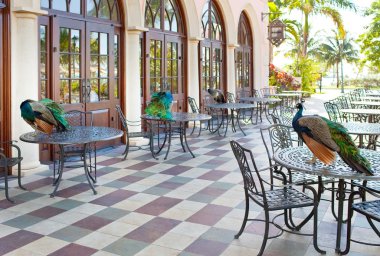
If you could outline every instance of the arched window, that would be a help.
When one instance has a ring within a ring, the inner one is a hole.
[[[143,103],[150,101],[150,97],[152,93],[160,91],[171,91],[174,99],[173,111],[184,111],[185,87],[184,70],[185,60],[184,45],[186,44],[185,35],[185,29],[179,4],[177,0],[147,0],[145,10],[145,26],[149,28],[148,32],[144,33],[143,45],[142,49],[145,50],[145,68],[142,81],[146,84],[142,85],[143,91]]]
[[[47,97],[63,104],[66,110],[78,109],[84,111],[92,111],[94,115],[94,124],[102,126],[118,127],[115,106],[120,103],[120,86],[122,77],[120,72],[122,56],[120,54],[123,26],[121,17],[120,0],[41,0],[41,7],[47,11],[49,15],[39,17],[40,63],[39,89],[41,98]]]
[[[225,90],[225,83],[224,85],[225,77],[225,64],[224,60],[225,52],[225,36],[224,25],[218,8],[213,0],[208,0],[204,6],[201,20],[202,28],[202,35],[205,39],[200,42],[200,74],[201,78],[200,89],[201,108],[203,109],[207,103],[208,94],[207,89],[214,88]]]
[[[240,97],[251,95],[253,88],[253,39],[251,30],[248,18],[243,11],[239,19],[238,32],[238,41],[239,47],[236,48],[235,53],[236,82],[236,94]]]

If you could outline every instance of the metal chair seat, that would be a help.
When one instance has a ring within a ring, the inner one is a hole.
[[[17,158],[19,157],[14,157],[10,158],[7,158],[6,160],[2,158],[0,160],[0,168],[11,167],[16,165],[23,160],[23,157]]]
[[[276,189],[272,190],[268,190],[264,193],[266,193],[267,202],[266,200],[267,206],[269,211],[281,210],[286,209],[305,207],[314,205],[314,200],[306,194],[302,192],[291,187]],[[259,205],[264,206],[263,196],[250,193],[250,195]]]
[[[352,207],[352,209],[360,213],[377,221],[380,221],[380,200],[376,200],[374,201],[367,201],[353,204]]]

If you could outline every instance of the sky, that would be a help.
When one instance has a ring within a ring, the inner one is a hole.
[[[371,17],[365,17],[363,14],[365,9],[369,7],[374,0],[351,0],[355,4],[357,8],[357,12],[349,10],[340,10],[343,20],[345,28],[349,35],[351,37],[355,39],[362,33],[365,31],[365,27],[368,26],[371,21]],[[331,31],[334,27],[333,22],[329,18],[313,16],[311,21],[312,27],[313,32],[319,31],[319,37],[326,35],[331,35]],[[291,63],[290,59],[283,56],[282,52],[286,51],[290,47],[286,44],[286,40],[280,47],[274,49],[274,64],[280,68],[286,65]],[[356,77],[358,70],[354,66],[344,63],[344,69],[345,77]],[[301,20],[301,15],[296,13],[292,13],[292,17],[296,17],[297,20]]]

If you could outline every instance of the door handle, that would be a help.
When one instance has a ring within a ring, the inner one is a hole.
[[[86,79],[82,79],[82,89],[81,87],[82,93],[82,102],[85,103],[87,102],[87,92],[86,94],[87,86],[87,81]]]

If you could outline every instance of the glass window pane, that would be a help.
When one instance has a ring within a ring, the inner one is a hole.
[[[41,92],[40,97],[42,98],[40,99],[45,98],[47,97],[46,92],[46,82],[45,80],[41,80],[40,88]]]
[[[109,7],[107,1],[108,0],[100,0],[99,7],[99,16],[98,16],[99,18],[110,19],[110,12]]]
[[[42,79],[46,79],[46,68],[47,54],[45,53],[41,53],[40,56],[41,60],[40,58],[40,78]]]
[[[150,5],[152,11],[154,22],[154,28],[160,29],[161,27],[161,18],[160,7],[161,5],[160,0],[151,0]]]
[[[69,78],[69,55],[67,54],[60,54],[60,64],[59,68],[60,72],[60,78]]]
[[[69,81],[67,80],[60,80],[60,103],[70,103],[69,86]]]
[[[90,79],[91,90],[90,95],[90,102],[95,102],[99,101],[99,94],[98,83],[98,79]]]
[[[80,80],[71,80],[71,103],[80,103]]]
[[[119,98],[119,80],[117,79],[115,79],[114,84],[115,82],[114,91],[114,96],[115,98]]]
[[[74,55],[71,55],[71,78],[79,78],[81,77],[80,72],[80,55],[76,54],[72,54]]]
[[[87,0],[87,14],[88,16],[97,17],[96,7],[94,1],[96,0]]]
[[[49,0],[41,0],[41,7],[45,8],[49,8]]]
[[[175,76],[173,79],[172,77],[171,86],[172,93],[178,93],[178,80]]]
[[[72,29],[71,32],[71,52],[74,52],[79,53],[80,51],[80,30],[76,30]]]
[[[90,35],[90,48],[91,54],[98,54],[99,52],[99,33],[97,32],[91,32]]]
[[[108,34],[106,33],[100,33],[100,54],[103,55],[107,55],[108,53]]]
[[[112,20],[114,21],[118,21],[119,19],[118,10],[116,6],[116,3],[115,6],[112,12]]]
[[[108,56],[100,56],[100,77],[108,77]]]
[[[109,98],[109,88],[108,79],[100,79],[100,100],[108,100]]]
[[[80,14],[81,12],[81,0],[71,0],[70,3],[70,12],[73,13]]]
[[[41,51],[46,51],[46,27],[45,25],[41,25],[40,28],[40,47]]]
[[[98,78],[99,76],[99,60],[97,55],[93,56],[91,56],[90,71],[90,77],[93,78]]]
[[[69,10],[67,10],[66,1],[64,0],[53,0],[52,3],[52,9],[63,11],[65,11],[65,12]]]
[[[70,33],[70,29],[61,27],[60,30],[60,52],[69,52],[69,45],[70,41],[69,39]]]

